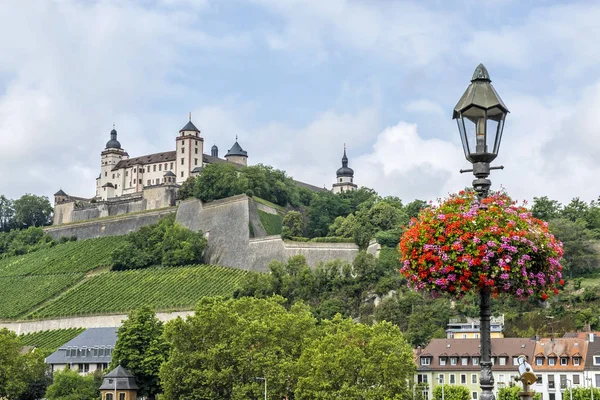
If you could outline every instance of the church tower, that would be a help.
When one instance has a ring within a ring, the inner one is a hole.
[[[337,178],[336,181],[333,185],[333,193],[342,193],[346,191],[351,191],[357,189],[357,185],[353,182],[354,173],[353,169],[348,167],[348,159],[346,153],[346,147],[344,144],[344,151],[342,159],[342,167],[337,170],[336,175]]]
[[[113,169],[120,161],[129,157],[126,151],[122,148],[120,143],[117,139],[117,132],[113,124],[113,128],[110,133],[110,139],[106,144],[104,151],[101,152],[101,173],[97,180],[97,186],[96,197],[103,198],[111,197],[121,195],[123,188],[124,177],[120,176],[120,171],[113,171]],[[106,186],[109,182],[115,190],[109,197],[107,193],[101,193],[106,190]]]
[[[176,139],[176,154],[175,158],[176,162],[176,183],[181,184],[191,175],[191,171],[198,167],[203,167],[203,145],[204,139],[200,135],[200,130],[191,122],[191,112],[190,114],[189,121],[179,132],[178,136]]]

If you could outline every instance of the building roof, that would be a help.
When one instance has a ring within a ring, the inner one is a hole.
[[[586,339],[582,338],[543,338],[537,342],[535,350],[535,357],[543,357],[546,359],[554,357],[559,358],[566,357],[570,358],[575,357],[581,357],[587,353],[588,349],[588,343]],[[573,363],[569,360],[566,366],[561,365],[559,360],[556,361],[555,365],[550,366],[546,360],[544,360],[544,364],[540,366],[536,365],[535,367],[536,371],[584,370],[585,360],[578,366],[573,365]]]
[[[192,123],[191,118],[186,125],[180,130],[180,132],[187,131],[191,131],[200,132],[200,130]]]
[[[61,189],[55,193],[54,196],[67,196],[67,194]]]
[[[117,327],[111,327],[109,328],[89,328],[70,341],[63,345],[55,352],[46,358],[46,364],[53,364],[84,363],[106,363],[111,361],[111,354],[100,356],[98,352],[95,356],[92,349],[107,348],[114,348],[117,340]],[[66,353],[68,349],[78,349],[77,354],[72,356]]]
[[[153,164],[163,162],[169,162],[176,161],[176,151],[168,151],[166,152],[156,153],[133,158],[125,159],[118,162],[112,169],[114,171],[119,169],[132,167],[136,165],[142,165]]]
[[[346,149],[344,145],[344,151],[342,159],[342,167],[340,168],[336,171],[336,175],[338,178],[341,177],[353,177],[354,173],[353,169],[348,167],[348,159],[346,155]]]
[[[236,141],[232,147],[225,156],[225,157],[232,156],[239,156],[248,157],[247,152],[243,150],[237,141]]]
[[[295,180],[292,180],[300,187],[302,187],[310,190],[314,192],[318,192],[329,191],[328,189],[316,186],[303,182]]]
[[[110,133],[111,137],[111,139],[107,142],[106,146],[107,150],[108,148],[121,149],[121,145],[119,141],[117,139],[117,131],[113,128]]]
[[[120,365],[111,371],[105,376],[102,384],[99,389],[102,390],[135,390],[139,389],[135,381],[134,375],[128,370]]]
[[[167,171],[162,175],[164,176],[175,177],[176,175],[171,171]]]
[[[451,357],[480,357],[480,339],[432,339],[428,346],[423,349],[419,357],[422,357],[426,354],[431,354],[432,359],[429,366],[422,366],[417,362],[419,370],[469,370],[478,371],[481,367],[470,362],[468,365],[461,365],[460,360],[454,365],[450,365],[449,360],[444,366],[440,365],[439,357],[449,353]],[[528,338],[492,338],[491,343],[492,357],[509,357],[505,366],[496,362],[493,368],[495,370],[516,370],[510,357],[518,357],[522,355],[526,356],[530,361],[533,357],[536,341]]]
[[[114,185],[110,182],[105,183],[102,187],[104,187],[102,188],[109,187],[114,188]]]

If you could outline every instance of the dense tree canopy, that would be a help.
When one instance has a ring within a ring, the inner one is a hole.
[[[66,368],[65,370],[54,373],[53,378],[53,383],[47,388],[46,397],[49,400],[94,400],[100,398],[100,393],[98,389],[101,383],[101,374],[97,373],[93,375],[81,375],[77,372]]]

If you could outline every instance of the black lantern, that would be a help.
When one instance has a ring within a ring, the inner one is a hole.
[[[501,141],[505,118],[509,111],[492,85],[488,72],[483,64],[479,64],[474,73],[470,84],[455,107],[453,113],[453,119],[457,120],[459,130],[466,159],[472,163],[490,163],[497,157]]]

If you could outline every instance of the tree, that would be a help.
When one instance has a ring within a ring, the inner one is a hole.
[[[51,204],[47,197],[43,196],[38,196],[31,194],[26,194],[14,201],[14,218],[16,226],[20,228],[34,226],[36,227],[48,225],[52,222],[51,216],[52,216],[53,209]]]
[[[0,231],[7,232],[14,226],[14,201],[5,197],[4,195],[0,195]]]
[[[523,391],[522,385],[513,385],[508,387],[504,387],[498,390],[498,400],[520,400],[521,396],[518,394]],[[536,393],[533,397],[534,400],[541,400],[541,393]],[[589,395],[589,389],[588,392]]]
[[[163,336],[163,324],[156,316],[153,310],[148,307],[144,307],[130,313],[117,332],[117,342],[114,349],[110,368],[114,370],[119,364],[132,372],[140,389],[139,393],[151,399],[155,398],[156,394],[161,392],[159,373],[160,367],[167,358],[168,350],[168,345]]]
[[[533,217],[540,219],[544,221],[548,221],[559,217],[562,206],[558,201],[554,200],[550,200],[546,195],[542,197],[534,197],[533,204],[531,210]]]
[[[197,305],[194,316],[188,318],[184,321],[179,319],[168,322],[164,331],[171,346],[170,359],[161,367],[160,374],[165,400],[188,398],[222,400],[260,399],[263,395],[262,383],[255,377],[266,377],[269,388],[269,395],[273,398],[293,397],[296,382],[297,372],[296,364],[306,342],[316,337],[316,321],[306,305],[296,304],[288,311],[283,305],[284,300],[280,297],[261,299],[247,297],[240,299],[204,298]]]
[[[442,386],[440,385],[434,388],[433,392],[433,396],[434,400],[469,400],[471,397],[468,387],[457,385],[444,385],[443,389],[444,399],[442,399]],[[499,398],[499,400],[504,400],[500,398]]]
[[[426,202],[422,200],[416,199],[404,207],[404,211],[409,219],[412,218],[416,218],[421,210],[427,207],[427,203]]]
[[[228,197],[235,195],[245,193],[244,183],[238,170],[234,165],[227,163],[210,164],[203,169],[201,174],[197,178],[195,196],[205,202]]]
[[[194,197],[196,192],[196,187],[197,177],[191,176],[185,180],[181,186],[177,191],[177,200],[184,200],[191,197]]]
[[[567,219],[561,218],[552,220],[549,223],[550,229],[563,244],[564,252],[564,265],[572,277],[580,275],[594,270],[597,266],[599,256],[592,242],[593,236],[592,232],[587,229],[584,221],[580,219],[574,221]]]
[[[583,201],[577,197],[572,199],[570,203],[564,207],[561,211],[561,217],[569,220],[574,222],[578,220],[586,220],[589,206]]]
[[[379,399],[404,399],[410,396],[408,381],[412,380],[416,369],[412,354],[412,350],[397,327],[384,321],[371,326],[355,323],[350,319],[343,319],[337,315],[332,321],[323,321],[323,334],[306,347],[298,363],[299,378],[295,398],[299,400],[319,400],[341,398],[350,400]]]
[[[302,214],[297,211],[290,211],[284,216],[282,224],[283,226],[281,235],[284,239],[292,237],[302,236],[303,232],[303,223]]]
[[[93,375],[82,376],[77,372],[67,368],[65,369],[54,373],[53,382],[48,388],[46,392],[46,398],[49,400],[96,400],[100,395],[97,382]]]
[[[310,237],[319,237],[326,236],[329,231],[329,227],[338,216],[346,216],[351,212],[350,208],[343,198],[328,191],[324,191],[316,194],[307,210],[308,219],[309,221],[307,225],[307,235]]]
[[[571,390],[565,390],[564,395],[565,393],[565,399],[569,400],[585,400],[600,399],[600,389],[596,388],[588,388],[576,387],[572,389],[573,399],[571,399]],[[593,391],[593,398],[592,395],[592,389]],[[509,400],[514,400],[512,399],[506,399]],[[502,398],[498,400],[503,400]]]

